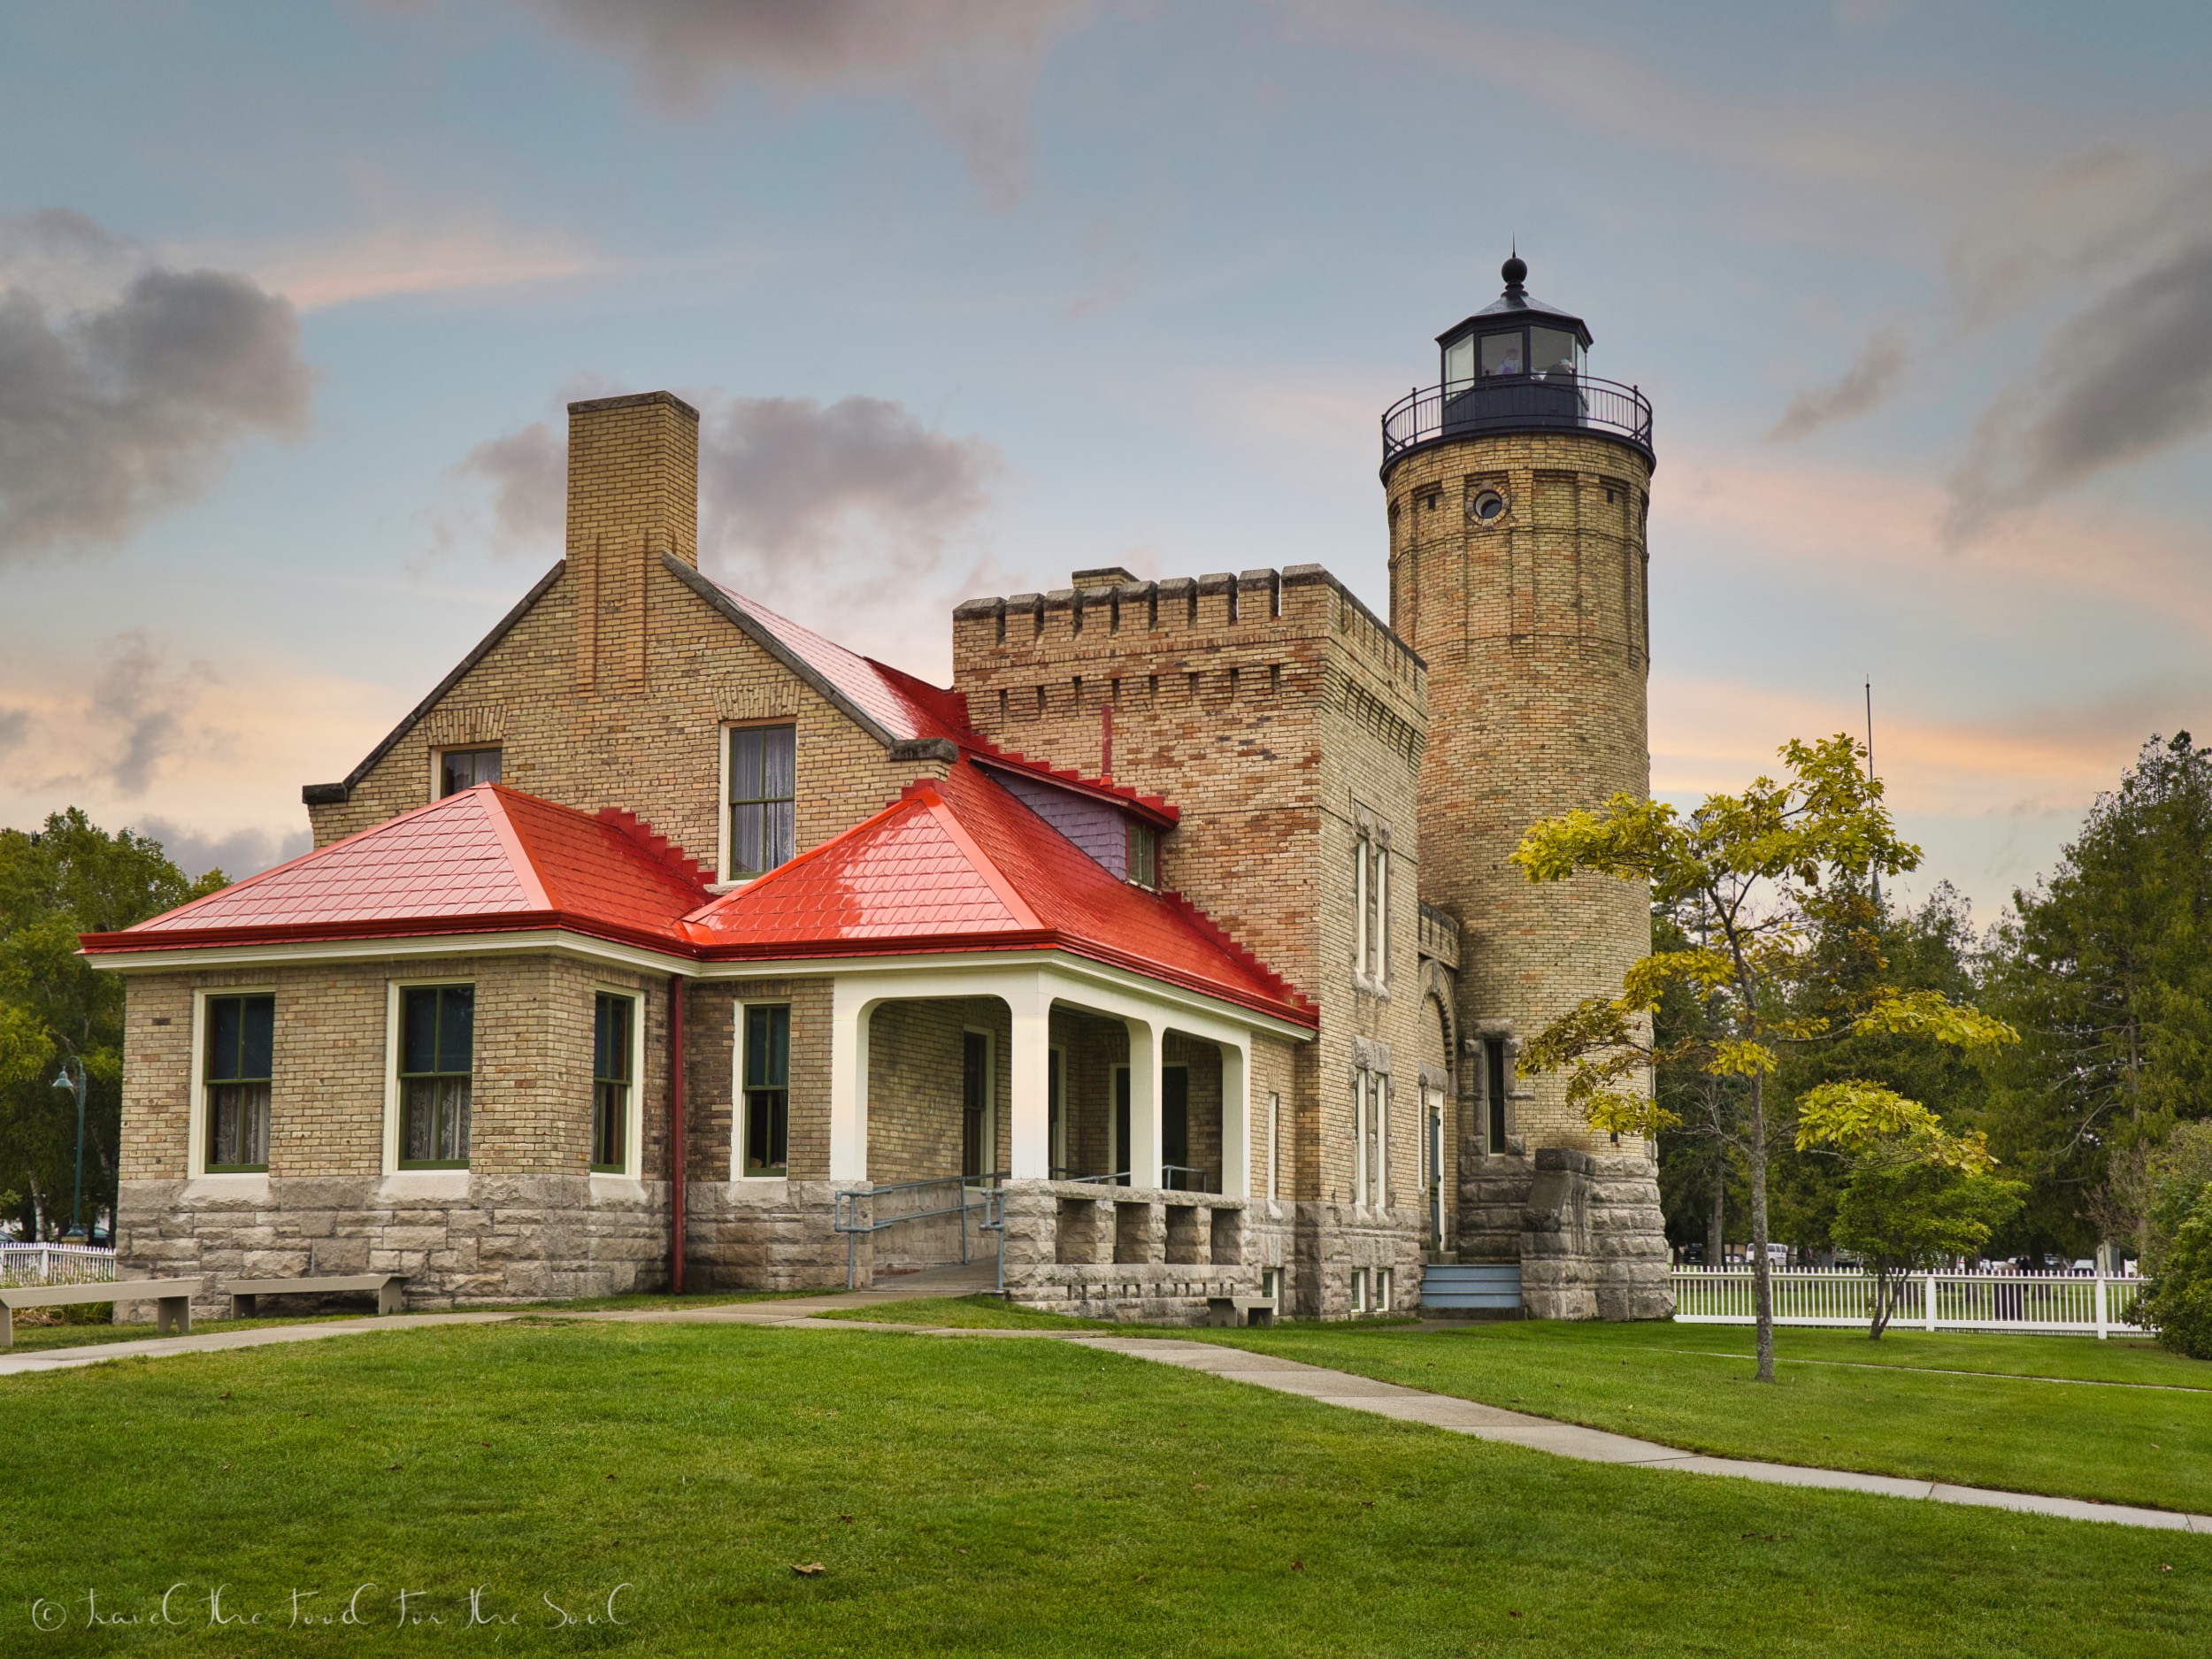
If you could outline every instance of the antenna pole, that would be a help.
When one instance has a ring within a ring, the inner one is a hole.
[[[1870,782],[1874,780],[1873,733],[1870,676],[1865,681],[1865,703],[1867,772]],[[1881,902],[1878,867],[1870,869],[1871,893],[1878,917]]]

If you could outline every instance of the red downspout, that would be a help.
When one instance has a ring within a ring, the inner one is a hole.
[[[685,1288],[686,1194],[687,1152],[686,1135],[686,1094],[683,1017],[685,982],[680,976],[671,976],[669,982],[671,1041],[671,1159],[672,1217],[671,1282],[672,1292],[681,1294]]]

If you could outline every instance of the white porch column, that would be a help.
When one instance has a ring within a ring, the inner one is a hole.
[[[1248,1044],[1218,1044],[1221,1064],[1221,1190],[1224,1196],[1240,1198],[1249,1197],[1251,1155],[1250,1056]]]
[[[833,981],[830,1109],[830,1178],[833,1182],[863,1183],[868,1180],[868,1107],[867,1095],[869,1025],[876,1002],[856,979],[841,975]]]
[[[1125,1018],[1130,1055],[1130,1107],[1129,1145],[1123,1148],[1123,1164],[1133,1187],[1157,1189],[1163,1186],[1162,1155],[1162,1053],[1164,1027],[1141,1018]]]
[[[1010,1011],[1011,1142],[1009,1169],[1011,1179],[1020,1180],[1050,1179],[1049,1071],[1049,990],[1041,976],[1029,976],[1022,983],[1008,986],[1004,995]]]

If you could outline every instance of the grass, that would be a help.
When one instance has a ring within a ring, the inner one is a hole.
[[[818,1318],[942,1328],[1071,1330],[1082,1329],[1129,1333],[1131,1325],[1055,1316],[1010,1305],[995,1294],[985,1294],[956,1298],[926,1298],[826,1311],[815,1317]]]
[[[1356,1373],[1715,1454],[2212,1513],[2212,1365],[2177,1358],[2149,1344],[2071,1338],[1890,1332],[1878,1345],[1850,1332],[1788,1329],[1777,1332],[1778,1381],[1770,1386],[1752,1381],[1750,1330],[1672,1325],[1609,1325],[1536,1323],[1440,1327],[1294,1325],[1269,1330],[1190,1333]],[[2085,1386],[2083,1383],[2151,1383],[2151,1387]]]
[[[77,1316],[48,1323],[35,1317],[50,1310],[19,1310],[15,1316],[13,1348],[0,1352],[24,1352],[89,1345],[156,1340],[159,1333],[153,1320],[120,1325],[111,1323],[111,1304],[74,1304],[50,1311]],[[463,1311],[504,1311],[526,1314],[617,1310],[656,1310],[838,1294],[815,1291],[733,1291],[684,1294],[647,1294],[471,1307]],[[265,1317],[234,1320],[194,1320],[194,1334],[376,1317],[365,1311]]]
[[[439,1328],[0,1379],[0,1483],[19,1521],[0,1559],[0,1652],[50,1654],[455,1653],[847,1654],[1509,1655],[2177,1655],[2200,1653],[2212,1617],[2212,1540],[1561,1461],[1064,1344],[558,1321]],[[290,1626],[295,1590],[309,1620],[338,1615],[360,1584],[362,1626]],[[209,1628],[209,1594],[219,1584],[224,1616],[264,1620]],[[480,1586],[480,1617],[519,1622],[471,1630],[467,1591]],[[401,1589],[439,1624],[398,1623]],[[101,1613],[140,1622],[85,1629],[88,1592]],[[59,1609],[63,1629],[35,1634],[33,1606]],[[618,1625],[589,1623],[618,1584]],[[168,1586],[176,1624],[153,1622]]]

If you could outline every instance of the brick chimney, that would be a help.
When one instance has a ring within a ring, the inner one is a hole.
[[[650,571],[669,553],[696,567],[698,411],[670,392],[654,392],[574,402],[568,406],[570,422],[565,582],[575,595],[577,683],[583,689],[642,688],[646,680],[647,608]]]

